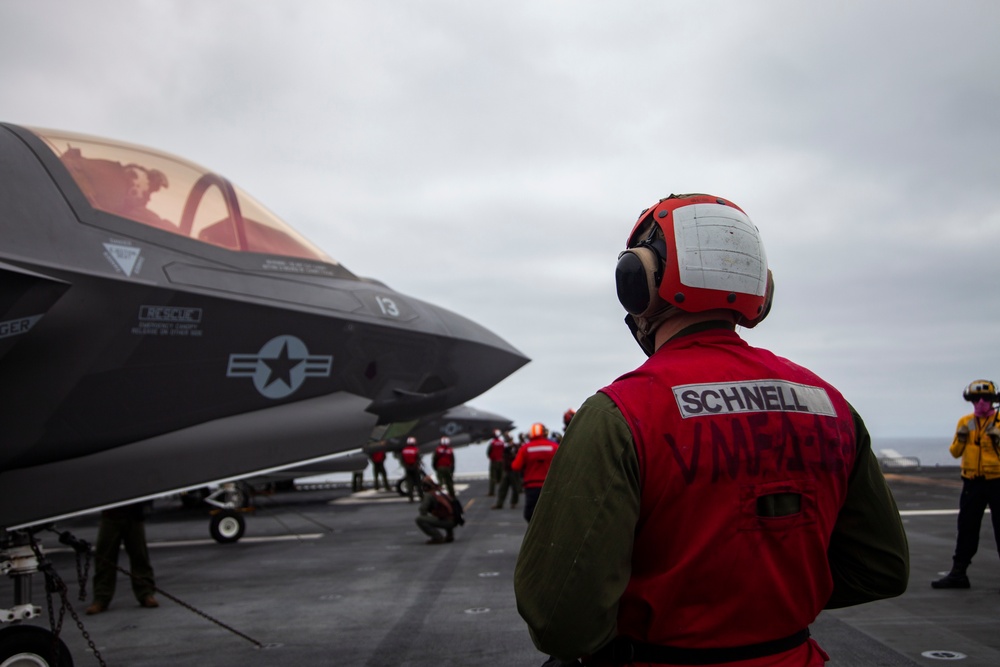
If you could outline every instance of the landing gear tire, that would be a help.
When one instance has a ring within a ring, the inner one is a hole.
[[[221,544],[235,543],[241,538],[245,530],[245,521],[241,513],[229,510],[222,510],[212,516],[210,524],[210,534],[215,541]]]
[[[37,626],[25,625],[14,625],[0,629],[0,667],[73,667],[72,657],[65,643],[60,639],[56,639],[51,631]]]
[[[396,492],[401,496],[408,496],[406,485],[406,479],[405,477],[396,482],[395,487]]]

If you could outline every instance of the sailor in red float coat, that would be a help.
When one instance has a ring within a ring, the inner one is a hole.
[[[543,484],[558,446],[555,442],[542,437],[531,440],[519,449],[518,453],[511,465],[512,469],[522,473],[523,483],[524,488],[540,488]]]
[[[553,441],[547,438],[544,426],[540,424],[533,424],[531,431],[531,439],[520,448],[511,465],[511,469],[522,474],[525,499],[524,518],[530,522],[532,516],[552,461],[559,446]]]

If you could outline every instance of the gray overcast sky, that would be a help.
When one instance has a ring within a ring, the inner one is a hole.
[[[939,2],[924,0],[822,2],[693,0],[668,2],[526,1],[132,0],[0,0],[0,120],[108,136],[174,152],[230,178],[356,273],[467,316],[496,331],[534,361],[470,404],[512,418],[522,430],[535,420],[561,428],[561,413],[645,359],[624,326],[612,283],[616,256],[639,211],[670,192],[704,192],[730,198],[746,210],[762,232],[778,287],[770,319],[745,337],[824,375],[860,410],[874,436],[940,436],[945,444],[966,408],[961,389],[977,377],[1000,380],[997,249],[1000,245],[1000,3],[990,0]]]

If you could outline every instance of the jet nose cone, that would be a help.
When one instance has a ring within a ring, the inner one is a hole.
[[[423,315],[436,321],[433,331],[429,331],[431,352],[437,360],[433,371],[423,376],[419,382],[406,386],[397,385],[373,403],[370,410],[379,414],[383,420],[399,421],[419,417],[464,403],[488,390],[529,362],[529,358],[498,335],[473,321],[448,310],[423,303],[426,308]]]
[[[449,358],[456,381],[454,391],[464,396],[456,402],[465,402],[481,394],[512,374],[530,361],[528,357],[502,339],[494,336],[495,341],[473,341],[461,340],[454,342]]]
[[[449,338],[458,343],[466,343],[471,345],[469,351],[479,357],[475,367],[478,371],[494,378],[486,388],[489,388],[530,361],[528,357],[494,332],[467,318],[442,308],[436,308],[435,312]],[[458,345],[455,350],[464,350],[464,346]]]

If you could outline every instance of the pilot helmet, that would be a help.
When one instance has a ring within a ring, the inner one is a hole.
[[[764,319],[769,312],[773,295],[773,279],[767,265],[766,253],[757,228],[741,208],[729,201],[707,194],[669,195],[641,213],[626,242],[626,249],[620,253],[616,269],[616,287],[619,300],[627,312],[626,323],[645,353],[652,354],[655,329],[664,321],[680,312],[701,312],[717,309],[735,310],[738,325],[751,328]]]

